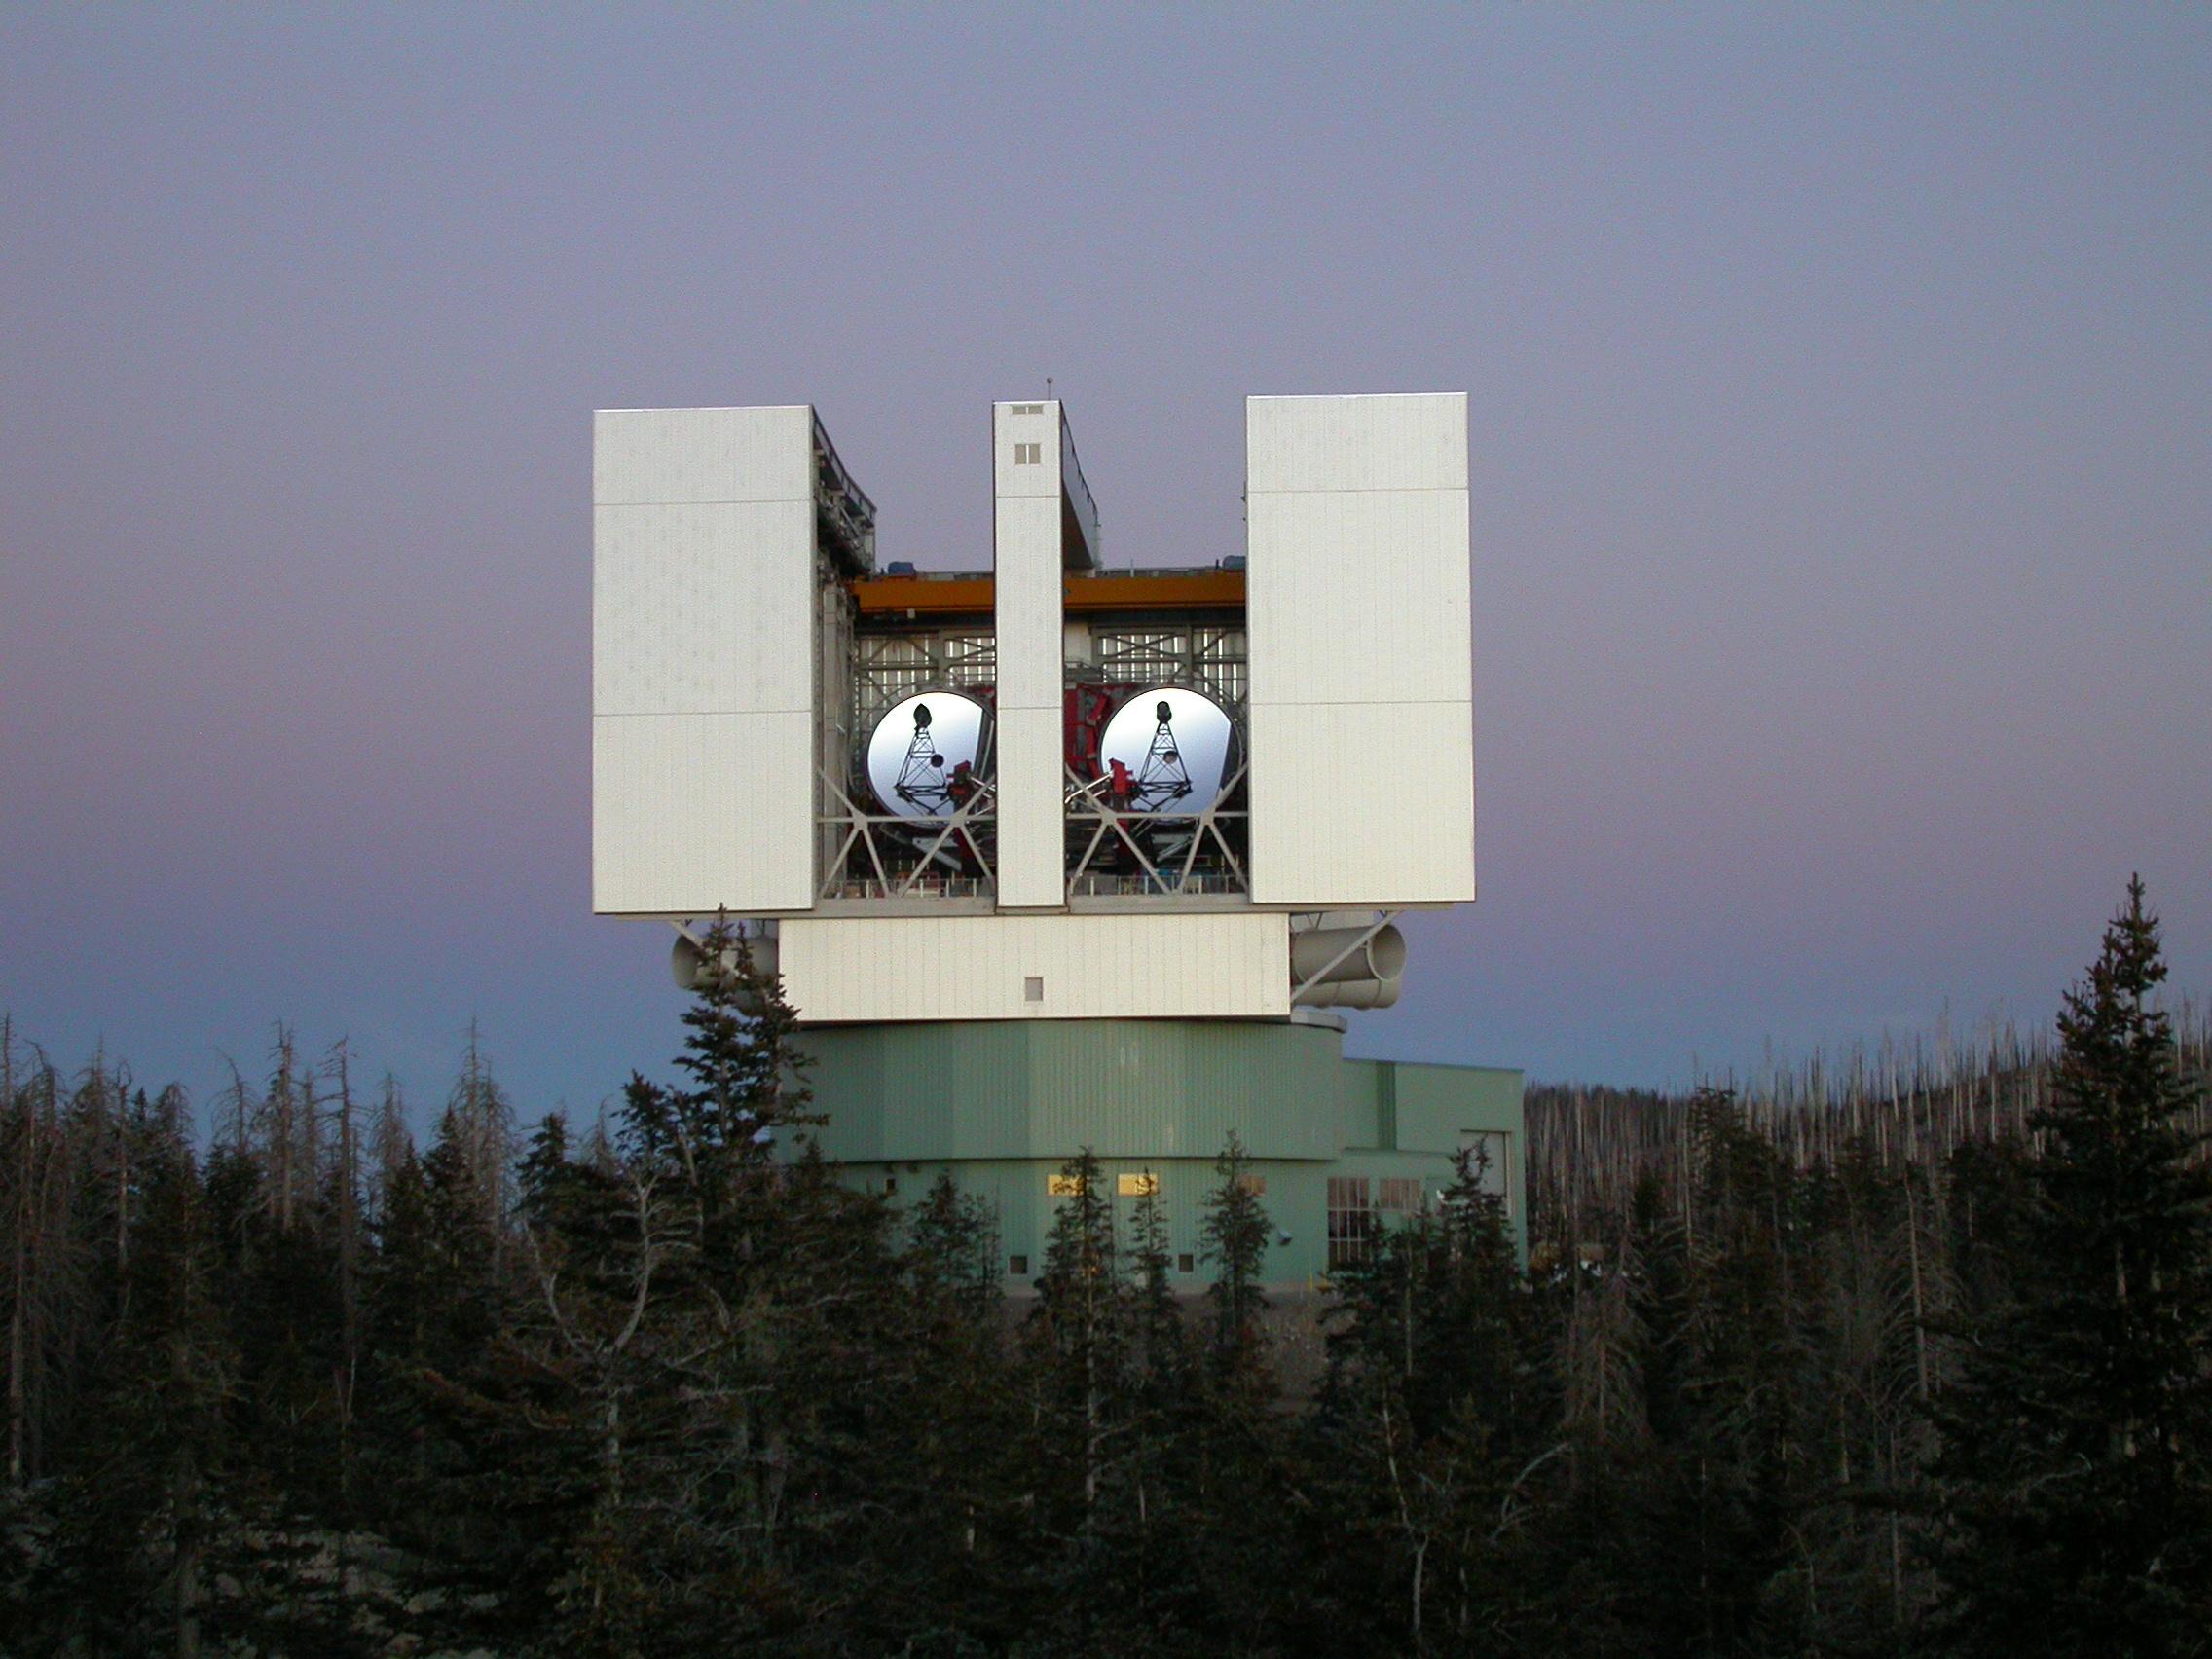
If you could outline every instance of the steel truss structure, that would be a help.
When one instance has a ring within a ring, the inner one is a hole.
[[[1237,737],[1238,761],[1214,801],[1196,815],[1171,817],[1135,807],[1161,804],[1138,793],[1119,805],[1111,797],[1110,777],[1087,779],[1066,772],[1067,896],[1070,900],[1142,898],[1239,897],[1248,894],[1246,779],[1248,764],[1242,757],[1249,673],[1247,636],[1242,623],[1147,620],[1141,623],[1101,623],[1092,630],[1094,666],[1070,671],[1070,682],[1179,687],[1203,693],[1227,712]]]
[[[874,799],[866,779],[865,748],[877,723],[894,705],[924,690],[959,689],[990,706],[996,679],[996,634],[971,629],[857,635],[853,642],[853,672],[847,700],[850,713],[841,777],[828,764],[819,769],[823,794],[818,823],[826,836],[823,874],[816,897],[823,900],[991,899],[996,891],[994,872],[996,803],[990,738],[973,767],[974,793],[963,802],[943,799],[944,814],[919,820],[896,814]]]
[[[1178,685],[1204,692],[1229,712],[1241,730],[1248,688],[1248,649],[1245,630],[1240,622],[1233,626],[1201,623],[1180,625],[1102,626],[1094,630],[1097,678],[1106,682]]]

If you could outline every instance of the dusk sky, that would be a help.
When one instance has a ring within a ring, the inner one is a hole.
[[[2212,988],[2212,8],[1250,9],[34,8],[0,11],[0,1008],[66,1067],[107,1051],[205,1099],[287,1019],[314,1051],[342,1035],[424,1108],[444,1094],[472,1016],[526,1120],[558,1103],[589,1113],[636,1065],[658,1071],[680,1037],[665,929],[588,915],[590,410],[609,406],[812,402],[880,511],[880,556],[970,568],[990,558],[989,401],[1063,395],[1115,563],[1204,563],[1241,550],[1242,400],[1247,393],[1461,389],[1471,393],[1479,903],[1415,923],[1405,1001],[1353,1021],[1353,1052],[1524,1066],[1532,1077],[1648,1084],[1993,1014],[2046,1019],[2137,868],[2164,916],[2177,991]],[[1386,811],[1345,767],[1346,811]]]

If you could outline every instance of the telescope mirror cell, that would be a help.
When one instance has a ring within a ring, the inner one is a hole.
[[[886,811],[900,817],[924,822],[950,819],[959,805],[950,798],[949,773],[965,764],[977,778],[987,775],[981,756],[986,712],[978,701],[961,693],[941,690],[919,693],[894,704],[877,721],[866,744],[865,766],[868,785]]]
[[[1131,696],[1112,715],[1101,736],[1097,766],[1101,775],[1112,776],[1114,762],[1121,761],[1133,785],[1124,810],[1163,818],[1193,818],[1216,805],[1235,768],[1236,736],[1232,719],[1220,705],[1201,692],[1180,687],[1153,687]]]

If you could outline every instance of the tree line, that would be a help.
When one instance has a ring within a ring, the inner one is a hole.
[[[1089,1154],[1073,1157],[1035,1286],[1009,1297],[991,1213],[943,1180],[907,1207],[845,1185],[821,1157],[791,1009],[750,964],[704,978],[669,1083],[634,1074],[599,1122],[546,1118],[527,1133],[475,1041],[422,1144],[392,1085],[361,1089],[346,1045],[310,1057],[280,1031],[261,1079],[235,1078],[201,1133],[181,1089],[147,1090],[104,1058],[70,1076],[0,1032],[0,1318],[5,1318],[6,1468],[0,1502],[0,1652],[313,1654],[1153,1653],[1879,1654],[2204,1652],[2212,1623],[2212,1186],[2202,1150],[2202,1077],[2159,1004],[2158,930],[2136,885],[2062,1012],[2020,1112],[1886,1133],[1866,1114],[1846,1132],[1717,1087],[1637,1110],[1596,1095],[1614,1151],[1603,1160],[1571,1095],[1533,1094],[1529,1257],[1474,1166],[1308,1307],[1260,1282],[1271,1220],[1232,1140],[1204,1203],[1205,1296],[1177,1296],[1157,1195],[1118,1222]],[[1327,1335],[1317,1374],[1285,1373],[1284,1331],[1309,1318]]]

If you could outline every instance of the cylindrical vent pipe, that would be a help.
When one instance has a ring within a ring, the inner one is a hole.
[[[686,992],[696,991],[706,961],[706,953],[689,936],[680,933],[671,950],[671,970],[677,988]],[[778,959],[777,940],[772,936],[750,937],[749,942],[753,963],[757,971],[771,975],[777,971]],[[740,966],[739,952],[732,948],[721,953],[725,971],[735,974]]]
[[[1403,936],[1394,925],[1384,925],[1363,940],[1361,927],[1323,927],[1293,934],[1290,943],[1291,977],[1294,989],[1319,974],[1319,980],[1297,995],[1303,1007],[1388,1008],[1398,999],[1408,953]]]
[[[1399,998],[1403,978],[1391,978],[1386,980],[1356,980],[1322,984],[1315,987],[1302,998],[1301,1006],[1364,1009],[1382,1009],[1393,1006]]]
[[[1408,955],[1403,935],[1394,925],[1385,925],[1325,971],[1319,983],[1332,984],[1356,980],[1389,981],[1402,976]],[[1301,984],[1319,973],[1365,930],[1349,927],[1324,927],[1292,934],[1290,961],[1292,983]]]

